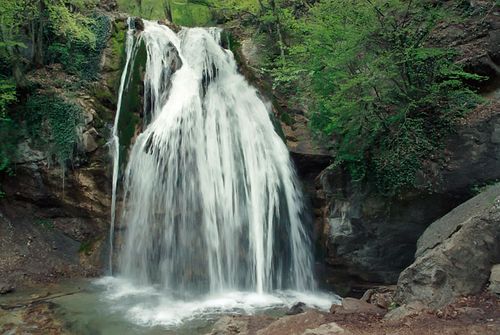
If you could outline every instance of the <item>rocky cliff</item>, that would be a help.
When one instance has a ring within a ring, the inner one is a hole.
[[[4,194],[0,199],[0,281],[14,286],[38,282],[45,282],[67,277],[93,276],[101,273],[107,262],[107,237],[109,226],[111,175],[111,165],[107,143],[115,114],[116,94],[120,73],[120,63],[126,26],[123,18],[113,18],[107,47],[102,55],[100,79],[83,85],[77,92],[65,92],[81,80],[69,75],[56,65],[37,70],[28,75],[33,86],[52,90],[62,94],[67,93],[67,100],[81,107],[82,114],[76,130],[78,139],[76,151],[72,162],[63,169],[51,159],[48,149],[26,138],[20,142],[11,173],[2,175],[0,182]]]

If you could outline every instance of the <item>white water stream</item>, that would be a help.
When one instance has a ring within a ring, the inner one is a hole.
[[[232,53],[220,46],[221,29],[184,28],[177,34],[165,26],[145,20],[145,30],[139,33],[129,29],[127,41],[127,61],[121,82],[118,111],[127,86],[127,77],[134,61],[134,49],[144,43],[147,53],[144,88],[144,130],[137,138],[130,152],[124,179],[124,204],[119,225],[124,226],[121,249],[115,251],[119,256],[116,277],[101,280],[108,289],[108,298],[114,301],[143,294],[147,302],[128,305],[127,312],[141,323],[171,324],[207,311],[223,311],[268,306],[302,300],[325,307],[331,301],[323,296],[315,300],[312,293],[315,288],[310,241],[302,223],[303,202],[300,189],[286,146],[275,131],[265,103],[239,73]],[[113,189],[112,242],[114,229],[119,157],[118,114],[113,135],[115,147]],[[151,296],[159,297],[153,306]]]

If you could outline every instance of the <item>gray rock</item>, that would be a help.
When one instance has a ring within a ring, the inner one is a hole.
[[[474,198],[466,202],[430,226],[419,241],[418,257],[410,266],[401,273],[395,295],[395,301],[400,304],[419,302],[434,309],[442,307],[450,303],[458,296],[479,293],[485,286],[490,275],[491,264],[500,262],[500,246],[498,242],[500,238],[500,184],[496,184]]]
[[[2,295],[10,293],[14,291],[15,289],[15,287],[11,285],[6,283],[0,282],[0,295]]]
[[[98,149],[98,145],[96,140],[98,136],[98,134],[95,128],[90,128],[90,129],[84,132],[82,136],[82,143],[84,151],[88,153],[93,152]]]
[[[305,309],[306,305],[304,304],[305,303],[299,302],[295,304],[286,312],[286,315],[295,315],[306,312],[305,311]]]
[[[27,140],[22,142],[18,145],[15,159],[13,161],[14,163],[19,164],[34,163],[42,161],[46,158],[46,154],[43,152],[32,148],[29,140]]]
[[[475,217],[479,216],[492,206],[492,199],[495,199],[500,193],[500,183],[494,186],[489,188],[475,197],[471,199],[464,204],[452,210],[446,215],[429,226],[418,240],[417,243],[417,249],[415,255],[415,259],[421,256],[427,251],[435,247],[451,236],[456,232],[460,230],[463,225],[466,224]]]
[[[488,289],[492,292],[498,294],[500,294],[500,264],[497,264],[492,267],[490,276]]]

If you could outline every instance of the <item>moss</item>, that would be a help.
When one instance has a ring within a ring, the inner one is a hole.
[[[116,23],[113,30],[113,34],[111,36],[109,44],[111,52],[110,59],[110,68],[116,70],[120,70],[120,64],[124,63],[125,55],[125,43],[126,39],[127,27],[125,23],[123,27],[120,23]]]
[[[118,122],[118,133],[120,145],[120,166],[125,163],[124,158],[134,136],[136,127],[140,121],[139,115],[141,115],[142,109],[142,103],[141,98],[143,94],[143,76],[147,59],[147,53],[145,45],[142,41],[134,61],[126,79],[128,83],[127,87],[127,91],[123,92],[121,107],[119,113],[120,116]]]

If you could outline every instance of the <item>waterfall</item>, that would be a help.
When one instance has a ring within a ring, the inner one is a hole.
[[[117,190],[120,162],[120,146],[118,128],[122,105],[123,95],[126,90],[127,83],[134,45],[134,32],[131,17],[127,21],[128,28],[125,47],[126,49],[126,62],[121,76],[117,104],[116,114],[110,144],[111,153],[113,161],[112,186],[112,193],[111,216],[110,231],[109,244],[110,242],[109,265],[109,273],[113,274],[113,262],[114,240],[114,235],[116,216],[116,206]]]
[[[300,188],[286,146],[275,131],[266,106],[256,91],[238,72],[233,53],[220,46],[221,30],[217,28],[184,28],[177,34],[165,26],[154,22],[144,21],[144,30],[129,34],[136,42],[127,39],[127,61],[119,93],[123,95],[129,63],[134,63],[132,45],[144,44],[147,54],[144,82],[144,127],[131,148],[124,176],[124,202],[120,223],[123,227],[118,262],[118,276],[132,285],[153,287],[167,296],[188,300],[203,296],[225,292],[250,292],[266,294],[280,290],[313,291],[314,285],[310,240],[303,224],[303,202]],[[118,141],[116,123],[113,135]],[[113,192],[117,178],[114,173]],[[115,169],[119,162],[115,155]]]

